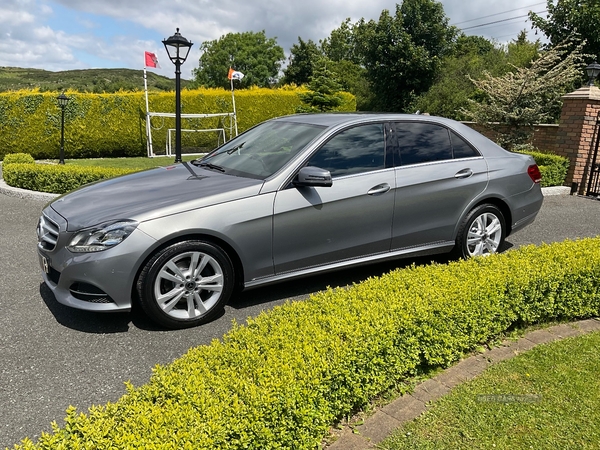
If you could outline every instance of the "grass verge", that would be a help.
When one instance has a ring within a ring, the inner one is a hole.
[[[138,169],[143,170],[157,167],[168,166],[174,163],[174,157],[156,157],[152,158],[146,157],[136,157],[134,158],[103,158],[81,159],[70,159],[65,161],[65,165],[79,166],[84,167],[104,167],[130,169]],[[183,161],[189,161],[202,157],[199,155],[183,155],[182,157]],[[58,163],[58,160],[52,160],[53,163]]]
[[[588,335],[539,346],[520,356],[493,366],[473,381],[459,386],[447,396],[434,403],[424,415],[400,428],[389,438],[380,444],[379,448],[388,450],[413,449],[536,449],[549,448],[572,449],[595,449],[600,448],[600,364],[598,349],[600,345],[600,331]]]

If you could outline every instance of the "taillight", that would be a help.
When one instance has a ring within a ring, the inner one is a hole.
[[[537,164],[533,164],[535,165],[530,165],[527,170],[528,174],[532,180],[536,184],[541,182],[542,177],[541,173]]]

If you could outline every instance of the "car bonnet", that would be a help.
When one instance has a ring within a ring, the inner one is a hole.
[[[112,220],[123,220],[128,219],[141,221],[237,199],[257,195],[263,185],[263,180],[232,176],[184,163],[127,175],[90,184],[62,196],[48,205],[67,221],[67,231],[74,231],[93,226]]]

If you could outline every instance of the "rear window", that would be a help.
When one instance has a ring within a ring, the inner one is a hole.
[[[406,165],[445,160],[452,159],[452,147],[449,134],[446,128],[434,124],[422,123],[406,123],[396,123],[397,143],[401,161],[401,165]]]
[[[463,139],[454,132],[450,131],[451,140],[453,149],[453,155],[454,159],[474,157],[481,156],[478,152]]]

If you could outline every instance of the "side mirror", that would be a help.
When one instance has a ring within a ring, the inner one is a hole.
[[[298,173],[293,183],[293,185],[298,187],[302,186],[309,187],[332,187],[332,178],[330,172],[326,170],[316,167],[308,166],[302,168]]]

